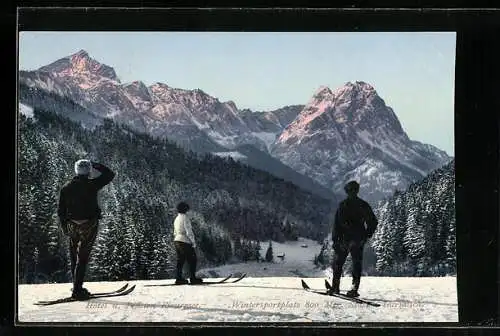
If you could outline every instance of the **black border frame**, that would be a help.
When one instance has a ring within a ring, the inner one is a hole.
[[[395,332],[418,328],[425,332],[440,331],[472,332],[479,331],[486,333],[496,331],[473,327],[479,325],[486,326],[488,321],[498,322],[498,304],[500,300],[497,278],[500,272],[498,244],[498,173],[500,169],[498,158],[500,95],[496,93],[500,75],[500,54],[498,50],[500,39],[500,11],[489,9],[381,9],[360,9],[350,7],[338,9],[260,9],[142,8],[127,9],[107,8],[33,8],[20,10],[17,24],[20,30],[104,30],[155,31],[159,30],[250,31],[456,31],[457,37],[455,88],[455,147],[456,169],[457,238],[459,310],[460,326],[453,324],[367,324],[365,330],[358,329],[361,325],[339,324],[338,331],[359,333],[363,331]],[[209,324],[174,324],[150,323],[142,331],[159,331],[156,327],[169,326],[169,332],[201,331],[200,326],[208,327],[210,332],[239,332],[253,331],[329,333],[331,324],[316,324],[312,327],[307,324],[240,324],[229,326]],[[80,329],[68,327],[56,328],[65,333],[76,330],[86,333],[137,331],[137,324],[114,324],[123,328],[109,329],[105,327]],[[7,326],[14,322],[13,307],[8,307],[2,314],[2,325]],[[41,333],[49,328],[22,327],[22,333],[32,332]],[[10,253],[15,250],[12,242],[8,240],[1,248]],[[12,189],[4,188],[6,199],[10,199]],[[7,177],[15,182],[15,172]],[[195,328],[182,329],[181,325]],[[13,59],[17,60],[17,48]],[[14,297],[18,291],[14,285]],[[15,153],[15,138],[12,144]],[[17,98],[13,103],[16,110]]]

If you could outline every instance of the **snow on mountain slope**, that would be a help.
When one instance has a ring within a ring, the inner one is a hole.
[[[41,67],[39,71],[49,72],[57,74],[59,76],[63,76],[94,77],[98,79],[105,78],[120,82],[113,68],[100,63],[92,59],[85,50],[81,50],[76,53],[58,60],[48,65]]]
[[[142,132],[147,132],[157,136],[166,136],[186,147],[198,148],[214,148],[212,144],[201,144],[200,140],[209,137],[209,141],[230,150],[242,144],[252,144],[261,149],[267,150],[274,138],[285,127],[281,124],[296,116],[298,111],[294,105],[269,112],[257,114],[242,114],[233,101],[222,102],[199,89],[191,90],[176,88],[157,82],[148,87],[140,80],[122,84],[113,68],[94,59],[83,49],[76,53],[62,58],[35,71],[20,71],[20,81],[32,87],[38,87],[70,98],[98,115],[122,122]],[[190,147],[192,138],[195,142]],[[174,125],[187,127],[170,127]]]
[[[20,113],[24,115],[29,118],[33,118],[34,117],[33,108],[29,106],[22,103],[19,103],[19,113]]]
[[[265,146],[265,148],[269,151],[270,148],[276,139],[277,138],[277,134],[276,133],[268,132],[252,132],[251,134],[253,135],[264,142]]]
[[[199,89],[189,90],[171,87],[163,83],[154,83],[148,87],[140,81],[122,84],[113,68],[97,61],[82,49],[75,54],[65,57],[35,71],[20,71],[20,82],[31,87],[41,88],[71,99],[96,115],[110,118],[157,137],[166,137],[191,150],[203,152],[235,152],[241,145],[251,145],[270,154],[300,174],[313,179],[335,193],[342,193],[342,186],[349,178],[356,178],[362,185],[361,195],[374,202],[391,194],[396,189],[405,189],[410,183],[422,178],[431,171],[447,163],[451,158],[444,152],[430,145],[410,140],[394,112],[377,93],[374,87],[367,83],[360,81],[348,83],[334,91],[324,85],[315,91],[308,104],[287,106],[273,111],[259,112],[238,109],[233,101],[222,102]]]
[[[395,189],[403,190],[412,182],[419,180],[433,170],[447,163],[451,158],[444,152],[430,145],[425,145],[409,139],[393,110],[385,104],[371,85],[361,81],[348,83],[335,91],[323,86],[318,89],[305,107],[280,135],[270,150],[271,154],[302,174],[309,176],[335,192],[342,193],[343,185],[351,179],[356,179],[361,185],[360,195],[373,203],[393,193]]]
[[[234,159],[235,160],[245,159],[247,157],[238,152],[213,152],[212,154],[216,155],[220,157],[230,157]]]

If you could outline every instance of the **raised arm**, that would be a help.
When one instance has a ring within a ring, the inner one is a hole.
[[[97,178],[93,179],[93,183],[96,185],[97,189],[101,189],[102,188],[111,182],[115,176],[115,173],[110,169],[104,165],[99,163],[93,162],[92,163],[92,167],[97,170],[101,173]]]

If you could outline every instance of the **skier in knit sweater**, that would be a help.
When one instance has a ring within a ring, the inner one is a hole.
[[[174,221],[174,244],[177,255],[177,271],[175,284],[186,284],[189,282],[182,276],[183,267],[186,261],[189,264],[190,284],[199,284],[203,282],[202,279],[196,277],[195,273],[196,271],[197,258],[195,250],[196,244],[190,221],[186,214],[190,209],[188,204],[184,202],[180,202],[177,207],[178,214]]]

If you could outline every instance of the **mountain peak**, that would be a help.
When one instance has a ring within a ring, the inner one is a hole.
[[[87,51],[83,49],[82,49],[77,52],[71,55],[70,58],[90,58],[90,57]]]
[[[376,91],[374,87],[370,84],[366,82],[362,81],[356,81],[352,82],[348,82],[346,83],[341,87],[334,92],[338,96],[342,94],[347,92],[352,93],[354,92],[359,93],[368,93],[366,94],[376,93]]]
[[[231,107],[233,110],[238,112],[238,109],[234,101],[230,100],[224,103],[226,104],[226,105]]]
[[[37,70],[41,71],[48,72],[61,77],[69,76],[74,77],[86,77],[95,78],[96,76],[99,78],[103,77],[120,82],[113,68],[97,61],[89,56],[89,53],[85,50],[82,49],[77,52],[69,56],[60,59],[48,65],[42,67]]]
[[[143,81],[137,80],[136,80],[131,82],[123,84],[123,87],[134,87],[147,88]]]
[[[328,98],[332,100],[334,96],[332,90],[327,86],[321,85],[319,88],[314,91],[312,98],[312,100],[316,101],[320,101]]]
[[[308,105],[327,104],[331,103],[334,100],[335,96],[331,89],[327,86],[322,85],[314,92],[312,97],[309,102]]]
[[[332,93],[331,89],[328,86],[322,85],[317,89],[316,90],[313,95],[315,96],[320,95],[326,94],[330,94]]]
[[[167,84],[160,82],[155,82],[148,88],[153,89],[161,89],[165,90],[167,89],[171,89]]]
[[[374,88],[373,86],[366,82],[362,81],[356,81],[352,82],[349,82],[345,84],[351,86],[358,88],[366,89],[369,90],[373,90]]]
[[[149,92],[147,86],[141,81],[136,81],[138,80],[122,85],[126,92],[138,95],[139,96],[144,99],[145,98],[149,98]]]

